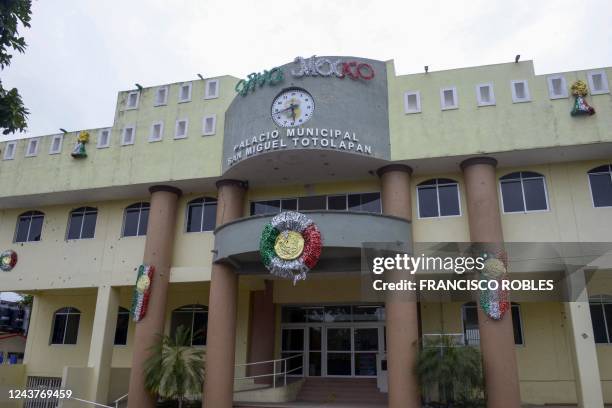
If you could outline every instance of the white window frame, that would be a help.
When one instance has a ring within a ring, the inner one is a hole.
[[[404,94],[404,113],[407,114],[421,113],[422,112],[421,108],[420,91],[416,90],[417,91],[406,91]],[[414,95],[416,98],[416,108],[414,109],[410,109],[408,101],[409,97]]]
[[[126,104],[125,110],[129,110],[138,109],[140,98],[140,91],[131,91],[127,93]],[[136,102],[134,106],[130,106],[129,103],[131,95],[134,95],[132,94],[136,94]]]
[[[129,126],[125,126],[122,130],[121,137],[121,145],[123,146],[134,145],[135,141],[136,128],[135,125],[127,125]],[[132,139],[130,143],[126,142],[126,133],[127,129],[132,129]]]
[[[220,80],[216,79],[205,80],[205,94],[204,99],[208,100],[209,99],[215,99],[219,97],[219,81]],[[214,83],[215,84],[215,88],[216,92],[214,93],[210,93],[209,90],[209,85]]]
[[[416,190],[417,218],[425,220],[431,219],[450,218],[460,217],[464,214],[462,212],[461,197],[460,186],[458,181],[454,181],[453,183],[438,183],[437,178],[436,179],[436,184],[422,185],[423,186],[417,185]],[[459,214],[455,215],[441,215],[440,211],[440,207],[439,186],[447,186],[450,185],[457,185],[457,195]],[[435,185],[436,190],[436,194],[438,210],[438,215],[434,217],[421,217],[420,211],[419,192],[420,188],[430,188]],[[429,181],[429,179],[423,181]]]
[[[454,87],[445,87],[440,89],[440,96],[441,110],[449,110],[458,109],[459,105],[457,91],[456,87],[452,86]],[[451,92],[452,90],[454,104],[452,105],[446,106],[445,104],[445,100],[444,96],[445,92],[450,90]]]
[[[55,135],[51,137],[51,142],[49,148],[49,155],[53,155],[61,153],[63,142],[63,134],[59,134],[61,135]],[[59,144],[57,149],[54,149],[55,140],[59,140]]]
[[[512,99],[513,103],[522,103],[529,102],[531,101],[531,97],[529,88],[527,80],[512,80],[511,83],[511,87]],[[516,93],[516,88],[515,84],[523,83],[524,85],[525,95],[523,98],[519,98]]]
[[[496,101],[494,91],[493,84],[491,83],[480,83],[482,84],[477,84],[475,88],[476,92],[477,104],[479,106],[492,106],[496,105]],[[489,89],[490,95],[490,99],[491,100],[487,101],[482,100],[481,89],[481,88],[485,88],[483,87],[488,87]]]
[[[17,141],[7,141],[5,145],[4,155],[3,156],[3,160],[12,160],[15,158],[15,154],[17,149]],[[13,148],[9,149],[9,147],[10,146]],[[10,155],[9,153],[10,150]]]
[[[38,155],[38,153],[40,146],[40,139],[38,138],[31,138],[33,139],[29,139],[26,148],[25,157],[34,157]],[[34,152],[31,153],[31,147],[32,143],[35,143],[35,147]]]
[[[523,177],[522,174],[524,172],[529,172],[529,170],[521,171],[513,172],[511,173],[520,173],[520,179],[522,195],[523,205],[524,211],[506,211],[504,206],[503,197],[502,183],[513,180],[519,180],[517,179],[513,179],[501,180],[501,178],[498,178],[498,183],[500,206],[502,210],[502,214],[523,214],[545,212],[549,212],[551,211],[547,188],[546,175],[541,174],[537,177]],[[529,210],[527,209],[525,192],[523,180],[537,179],[541,178],[543,182],[545,197],[546,205],[546,209],[536,210]]]
[[[556,75],[551,75],[547,77],[547,81],[548,87],[549,97],[551,100],[568,98],[569,96],[566,80],[563,75],[558,74]],[[553,81],[557,79],[561,81],[561,88],[562,94],[555,94],[554,91]]]
[[[99,149],[106,148],[110,147],[111,137],[111,128],[105,128],[107,129],[102,129],[98,130],[97,143],[96,147]],[[108,135],[108,136],[105,144],[102,143],[102,136],[105,131]]]
[[[183,103],[190,102],[192,99],[192,82],[187,82],[179,85],[178,99],[178,103]],[[186,87],[187,86],[189,90],[187,98],[185,99],[182,98],[182,91],[184,87]]]
[[[182,119],[177,119],[175,126],[175,130],[174,139],[186,139],[188,134],[189,120],[186,118]],[[179,123],[181,122],[185,122],[185,131],[183,135],[178,135]]]
[[[605,70],[601,69],[602,70],[595,70],[587,72],[587,76],[590,93],[591,95],[604,94],[610,93],[608,80]],[[601,74],[602,78],[602,83],[606,88],[599,90],[595,90],[593,84],[593,76],[597,74]]]
[[[165,86],[161,86],[157,88],[156,88],[154,104],[153,106],[163,106],[167,105],[168,96],[169,90],[169,88],[166,84]],[[166,91],[165,92],[165,96],[163,100],[164,101],[158,101],[158,97],[159,93],[162,90]]]
[[[216,133],[216,114],[210,114],[212,115],[208,115],[204,116],[202,124],[202,136],[208,136],[215,135]],[[206,123],[208,119],[212,119],[212,130],[207,132],[206,127]]]
[[[594,201],[594,197],[590,176],[592,174],[608,174],[612,179],[612,171],[604,172],[590,173],[590,171],[594,169],[594,168],[590,170],[587,170],[586,174],[587,178],[587,182],[589,186],[589,190],[591,198],[592,208],[596,209],[605,208],[603,209],[608,208],[606,209],[612,208],[612,206],[596,206]],[[597,166],[595,168],[599,167],[601,166]]]
[[[157,121],[152,123],[148,140],[150,142],[157,142],[162,141],[163,137],[164,128],[164,124],[163,121]],[[160,130],[159,137],[154,137],[154,130],[156,126],[160,126]]]

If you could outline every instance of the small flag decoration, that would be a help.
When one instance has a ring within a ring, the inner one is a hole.
[[[146,314],[154,272],[154,266],[143,264],[139,266],[133,297],[131,311],[133,321],[138,322],[143,319]]]

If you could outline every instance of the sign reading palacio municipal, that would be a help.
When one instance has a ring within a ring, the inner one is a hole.
[[[322,150],[389,159],[388,103],[386,69],[385,62],[351,57],[313,57],[308,58],[296,57],[293,62],[258,73],[252,73],[236,84],[237,95],[227,111],[225,124],[223,172],[245,160],[273,151],[306,150]]]
[[[357,136],[355,132],[343,131],[338,129],[300,128],[286,128],[282,133],[278,130],[247,138],[234,146],[233,155],[227,158],[227,164],[231,165],[243,159],[257,154],[274,150],[284,149],[290,146],[297,148],[301,147],[306,148],[310,147],[332,149],[372,155],[372,146],[367,144],[362,144]]]

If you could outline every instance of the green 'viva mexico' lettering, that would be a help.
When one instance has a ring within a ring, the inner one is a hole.
[[[245,97],[251,90],[251,92],[255,90],[257,86],[261,87],[267,83],[271,86],[276,85],[284,80],[284,75],[282,69],[279,67],[275,67],[269,71],[265,69],[263,73],[252,73],[247,76],[247,79],[243,79],[238,82],[235,87],[236,92]]]

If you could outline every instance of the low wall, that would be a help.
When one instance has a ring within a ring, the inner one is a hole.
[[[233,397],[234,402],[247,402],[270,403],[278,403],[295,401],[300,390],[305,380],[301,379],[285,386],[274,388],[270,387],[259,389],[234,392]]]
[[[111,374],[108,397],[109,399],[109,403],[114,401],[118,399],[128,393],[129,385],[130,374],[131,368],[127,367],[119,367],[117,368],[111,368]]]
[[[21,406],[20,401],[13,400],[9,399],[9,390],[14,389],[23,389],[25,385],[25,378],[26,366],[22,364],[9,365],[3,363],[0,367],[0,406],[4,408],[17,408]]]
[[[64,367],[62,378],[61,388],[65,390],[72,390],[72,396],[80,399],[91,400],[92,381],[93,369],[89,367]],[[83,403],[78,401],[65,399],[60,402],[57,408],[83,408]]]

